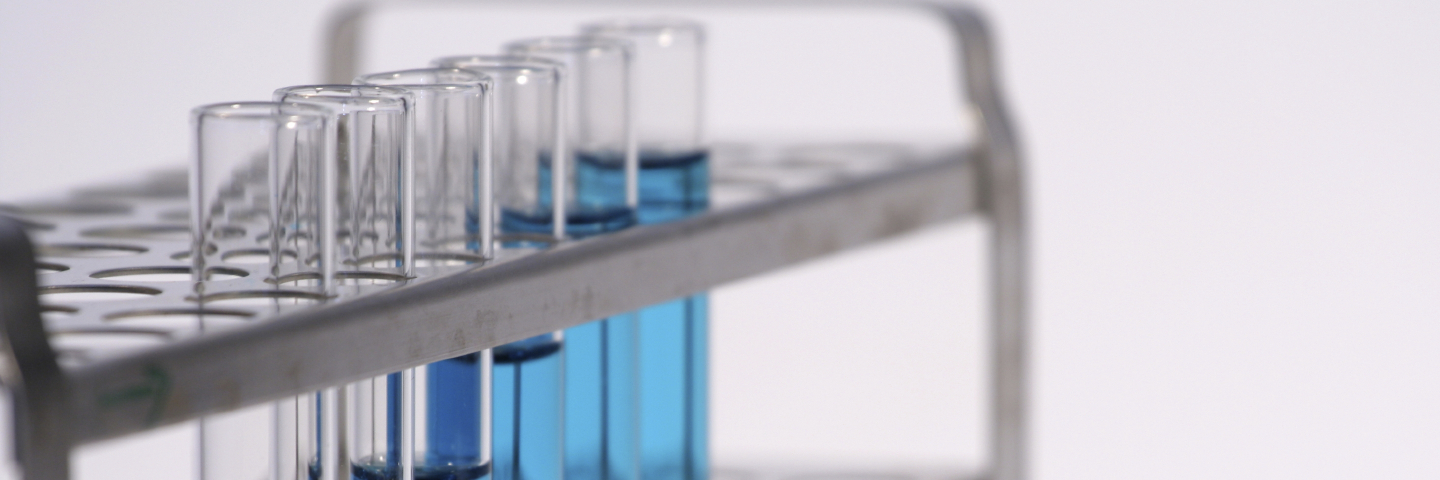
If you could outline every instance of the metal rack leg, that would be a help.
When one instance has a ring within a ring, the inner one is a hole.
[[[982,163],[982,203],[990,223],[991,341],[991,457],[988,475],[993,480],[1021,480],[1027,477],[1028,345],[1028,243],[1024,194],[1024,181],[1018,142],[1003,104],[992,39],[981,13],[967,6],[936,4],[948,22],[960,56],[962,93],[978,117],[981,129],[980,148]]]
[[[3,335],[5,357],[0,368],[0,377],[11,395],[14,453],[26,480],[63,480],[68,478],[70,445],[66,408],[69,404],[64,381],[46,335],[40,313],[33,246],[19,222],[0,216],[0,331]]]

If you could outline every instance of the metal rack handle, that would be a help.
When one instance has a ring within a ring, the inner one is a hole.
[[[580,4],[761,6],[787,5],[820,7],[857,6],[918,10],[939,18],[947,27],[959,55],[954,64],[961,70],[959,90],[969,105],[959,105],[962,114],[979,117],[983,209],[990,221],[991,341],[992,345],[991,456],[988,476],[995,480],[1020,480],[1025,478],[1028,395],[1027,385],[1028,285],[1028,242],[1023,169],[1017,136],[1005,108],[992,37],[983,15],[976,8],[964,4],[921,1],[840,0],[734,0],[723,2],[696,0],[665,1],[661,0],[468,0],[478,4]],[[324,69],[328,81],[344,83],[359,74],[363,20],[378,6],[421,3],[412,1],[361,0],[348,3],[334,12],[328,34]]]

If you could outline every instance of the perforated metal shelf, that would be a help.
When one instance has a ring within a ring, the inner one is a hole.
[[[62,365],[73,368],[176,341],[242,328],[281,314],[472,269],[482,269],[544,252],[536,248],[500,249],[499,258],[487,264],[482,257],[460,251],[421,250],[418,278],[406,278],[397,270],[370,266],[340,271],[339,278],[346,283],[346,295],[328,300],[301,272],[270,273],[263,222],[231,223],[228,235],[217,241],[223,263],[209,268],[210,281],[202,303],[193,291],[185,173],[178,170],[157,172],[139,182],[78,189],[74,194],[57,200],[0,206],[0,214],[20,219],[37,243],[41,301],[46,328]],[[712,153],[714,210],[718,212],[817,189],[923,162],[920,155],[936,156],[903,144],[869,144],[758,146],[723,144]]]
[[[228,278],[208,285],[204,310],[200,310],[190,280],[185,198],[177,195],[182,175],[164,171],[139,184],[82,190],[65,200],[4,206],[5,214],[21,219],[37,243],[41,302],[47,331],[69,383],[78,442],[102,439],[454,356],[637,308],[975,211],[977,204],[975,166],[962,148],[920,150],[914,147],[871,144],[764,147],[720,146],[712,153],[714,208],[708,213],[679,222],[634,228],[598,238],[565,242],[542,249],[502,249],[498,259],[488,263],[436,262],[409,279],[383,269],[354,272],[353,294],[330,299],[302,284],[270,281],[258,227],[241,223],[219,244],[225,262],[215,272]]]

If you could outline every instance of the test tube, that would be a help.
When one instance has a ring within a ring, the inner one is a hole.
[[[337,264],[356,270],[379,270],[410,277],[414,270],[414,223],[413,116],[414,95],[406,89],[380,86],[314,85],[281,88],[274,93],[275,100],[287,104],[314,105],[325,109],[333,129],[324,163],[324,179],[335,195],[326,197],[322,218],[335,219],[320,240],[334,245],[322,276],[338,280],[326,283],[327,294],[348,296],[357,290],[338,288],[339,280],[367,278],[359,275],[336,275]],[[413,479],[413,453],[414,372],[409,370],[358,381],[342,388],[328,388],[317,394],[318,453],[309,475],[325,480],[338,480],[344,473],[358,479]],[[350,456],[342,456],[341,436]]]
[[[192,259],[196,300],[202,307],[196,317],[201,331],[208,330],[205,312],[208,271],[220,263],[228,251],[219,242],[237,237],[254,238],[268,244],[272,280],[283,271],[306,268],[288,248],[295,246],[286,240],[314,232],[318,205],[308,200],[314,197],[298,198],[296,192],[314,192],[314,171],[319,166],[326,140],[327,116],[322,108],[266,102],[235,102],[197,107],[191,114],[194,141],[190,181],[192,236]],[[285,460],[260,439],[274,439],[276,446],[296,440],[294,430],[285,420],[284,401],[270,407],[255,407],[201,418],[199,475],[202,480],[257,480],[271,475],[283,479]],[[272,422],[264,421],[272,409],[276,412]]]
[[[296,198],[296,191],[310,192],[313,185],[300,185],[315,180],[313,175],[323,151],[326,120],[324,109],[305,105],[284,105],[272,102],[234,102],[197,107],[191,114],[194,141],[190,185],[191,193],[192,269],[196,294],[204,294],[209,269],[222,263],[225,253],[216,242],[237,236],[251,236],[264,241],[269,252],[269,273],[272,279],[286,269],[301,268],[300,262],[287,262],[296,258],[294,239],[313,234],[318,207],[310,198]]]
[[[639,147],[639,222],[645,225],[684,218],[704,211],[708,206],[708,150],[703,141],[702,130],[704,51],[704,30],[701,24],[689,20],[660,18],[641,20],[613,20],[584,24],[580,30],[587,36],[624,39],[634,46],[632,80],[637,94],[634,99],[635,133]]]
[[[508,247],[527,247],[550,243],[565,235],[565,201],[568,185],[563,171],[565,162],[553,162],[557,167],[548,167],[552,159],[565,157],[564,138],[558,121],[560,66],[541,59],[504,56],[458,56],[438,59],[432,64],[442,68],[460,68],[488,76],[493,80],[493,150],[497,179],[497,193],[502,214],[501,245]],[[493,470],[495,480],[560,480],[563,476],[562,411],[564,337],[557,331],[493,348]]]
[[[357,77],[353,83],[404,88],[414,94],[417,245],[417,263],[437,265],[450,261],[472,263],[493,257],[493,219],[491,213],[491,161],[489,149],[489,125],[485,108],[491,84],[489,77],[465,70],[450,68],[430,68],[381,73]],[[415,480],[472,480],[489,477],[490,469],[490,392],[491,350],[485,350],[434,363],[415,370]],[[453,251],[455,246],[470,253],[470,257],[456,256]]]
[[[685,19],[606,20],[581,26],[585,35],[624,39],[634,44],[633,81],[638,94],[635,100],[635,132],[639,145],[639,205],[637,213],[641,225],[679,220],[706,211],[709,203],[709,152],[702,135],[704,44],[704,26]],[[648,480],[703,480],[708,478],[708,296],[704,293],[644,308],[638,312],[640,462],[642,477]]]
[[[633,480],[639,478],[636,382],[636,316],[624,314],[566,329],[565,384],[565,471],[567,480]],[[563,93],[570,99],[565,110],[577,172],[577,193],[583,198],[605,198],[614,203],[624,198],[625,206],[633,208],[637,202],[636,181],[637,155],[631,121],[630,68],[631,46],[628,41],[609,38],[569,36],[528,39],[507,43],[506,50],[512,54],[544,57],[562,63],[571,77]]]
[[[537,246],[522,239],[545,237],[539,244],[548,244],[566,235],[567,201],[554,202],[554,197],[574,198],[573,168],[566,169],[568,162],[552,162],[552,158],[565,158],[567,149],[560,116],[560,65],[543,59],[490,55],[446,57],[432,63],[436,68],[459,68],[492,78],[494,92],[490,109],[494,124],[491,147],[496,179],[496,194],[499,211],[502,240],[511,246]]]
[[[446,260],[459,261],[468,257],[441,255],[450,252],[470,252],[480,256],[469,260],[478,261],[493,257],[493,188],[488,98],[493,87],[488,77],[471,71],[454,68],[423,68],[366,75],[355,78],[354,84],[391,86],[409,90],[415,97],[414,119],[415,131],[416,218],[418,265],[444,264]]]
[[[312,85],[281,88],[274,93],[275,100],[288,104],[313,105],[328,109],[335,131],[335,142],[328,158],[334,169],[325,174],[335,181],[334,215],[325,215],[335,220],[333,235],[323,236],[335,242],[333,266],[354,269],[378,269],[413,275],[414,233],[414,180],[412,142],[414,125],[409,111],[414,101],[414,95],[403,88],[354,85]]]
[[[562,167],[569,171],[574,195],[568,199],[566,232],[569,237],[578,238],[615,231],[632,226],[635,221],[637,157],[631,125],[629,67],[631,53],[628,42],[613,39],[569,36],[526,39],[508,43],[504,48],[507,54],[542,58],[562,64],[562,73],[570,78],[560,84],[560,119],[564,126],[565,141],[571,154],[554,163],[557,169]]]

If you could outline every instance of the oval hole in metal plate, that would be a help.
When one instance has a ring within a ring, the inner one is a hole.
[[[110,202],[102,203],[79,202],[75,203],[35,203],[11,205],[0,205],[0,211],[8,212],[23,215],[50,216],[88,216],[111,215],[122,215],[130,213],[132,209],[129,205]]]
[[[407,279],[404,275],[381,272],[345,271],[336,273],[337,284],[344,286],[379,285],[387,285],[403,281]],[[280,285],[303,287],[319,286],[320,274],[315,272],[300,272],[281,276],[273,282]]]
[[[160,330],[177,333],[202,331],[214,328],[228,328],[246,323],[255,314],[249,311],[212,309],[151,309],[123,312],[107,315],[104,320],[113,324]]]
[[[41,305],[40,308],[42,318],[48,320],[55,320],[73,317],[79,310],[78,308],[64,305]]]
[[[69,266],[61,264],[48,262],[36,262],[37,268],[37,273],[53,273],[66,271],[70,269]]]
[[[79,243],[63,243],[61,244],[46,244],[37,246],[37,255],[48,257],[85,258],[113,257],[134,255],[146,252],[147,248],[139,246],[119,244]]]
[[[248,291],[240,291],[224,292],[207,295],[198,301],[208,307],[216,305],[233,306],[280,307],[314,304],[324,300],[324,296],[318,293],[288,290],[252,290]]]
[[[165,282],[188,281],[193,279],[192,269],[188,267],[176,266],[156,266],[152,267],[131,267],[99,271],[91,274],[91,278],[109,278],[120,281],[135,282]],[[213,267],[208,269],[207,281],[220,281],[240,278],[248,276],[248,272],[239,269],[222,267]]]
[[[248,249],[240,249],[227,251],[221,255],[221,260],[227,262],[238,264],[264,264],[270,262],[270,250],[262,248],[250,248]],[[282,261],[287,262],[295,261],[297,257],[296,253],[292,251],[286,250],[281,253],[282,257]],[[181,258],[189,258],[189,252],[183,252],[175,254]]]
[[[62,303],[125,300],[146,297],[161,294],[161,290],[147,287],[118,285],[82,285],[78,286],[42,286],[39,290],[42,302],[57,302]]]
[[[102,227],[83,230],[80,234],[87,237],[135,239],[170,241],[190,241],[190,226],[181,224],[157,224],[155,225],[135,225]],[[243,235],[243,228],[239,233]],[[225,228],[237,228],[235,227],[221,227]],[[229,238],[221,236],[220,238]]]
[[[415,257],[416,267],[445,267],[481,264],[485,263],[484,257],[475,254],[455,252],[416,252]],[[395,267],[399,262],[400,254],[392,253],[387,253],[362,257],[355,261],[361,267]]]

